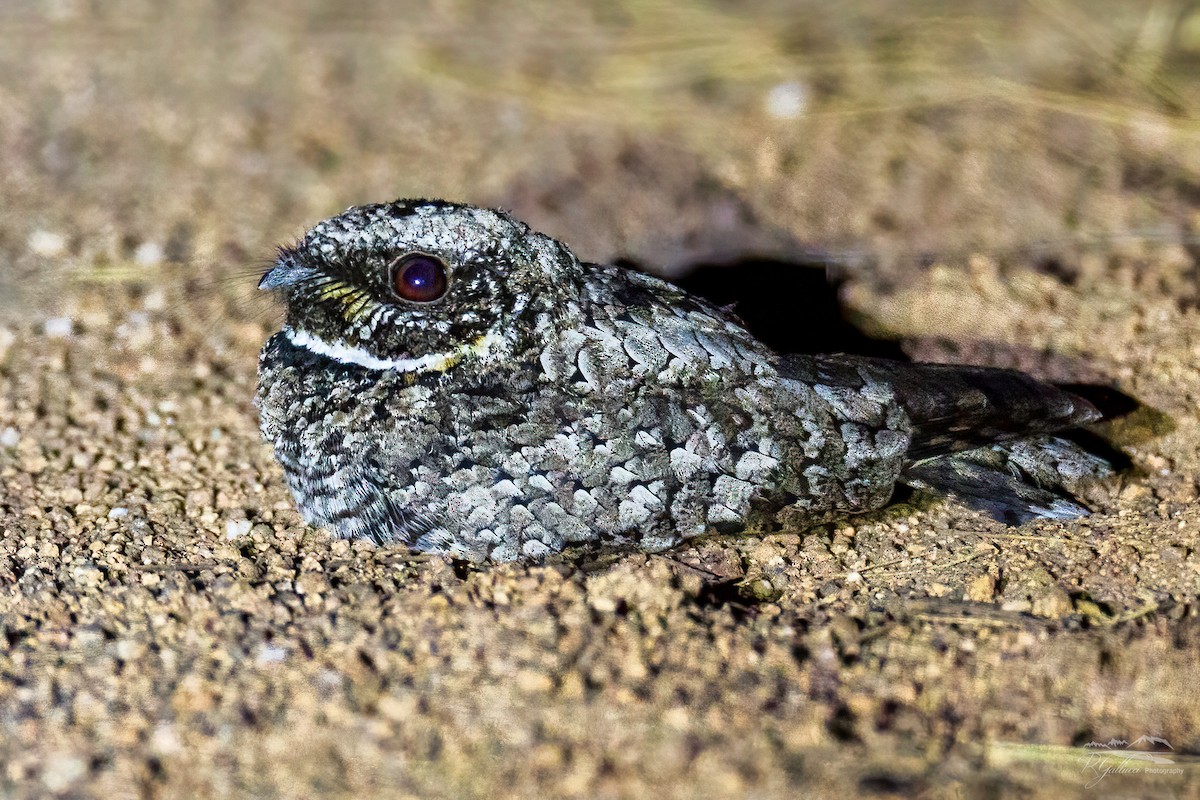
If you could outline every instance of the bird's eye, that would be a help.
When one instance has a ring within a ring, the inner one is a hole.
[[[432,302],[444,296],[448,288],[448,275],[446,265],[435,257],[423,254],[410,254],[397,259],[392,266],[392,284],[396,295],[411,302],[424,303]]]

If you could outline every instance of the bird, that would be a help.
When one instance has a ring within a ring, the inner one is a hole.
[[[776,352],[753,336],[736,314],[637,269],[583,262],[566,245],[501,211],[442,200],[405,199],[354,207],[316,224],[294,245],[281,248],[258,286],[283,298],[285,321],[260,352],[256,398],[262,435],[271,446],[304,521],[340,537],[397,545],[472,562],[540,561],[561,552],[665,551],[701,536],[742,534],[782,523],[799,530],[882,508],[902,485],[951,497],[1013,525],[1037,518],[1068,519],[1090,513],[1071,493],[1083,482],[1108,477],[1114,467],[1060,433],[1097,420],[1101,413],[1084,397],[1016,371],[985,367],[892,361],[849,354],[807,355]]]

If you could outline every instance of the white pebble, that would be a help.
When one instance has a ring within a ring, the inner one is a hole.
[[[167,309],[167,299],[165,293],[160,289],[154,289],[147,293],[142,302],[143,308],[149,311],[161,311]]]
[[[87,775],[88,768],[85,762],[80,758],[70,754],[61,752],[54,752],[43,758],[42,773],[42,780],[47,789],[56,794],[63,793]]]
[[[253,527],[251,521],[247,520],[229,520],[226,525],[226,538],[232,540],[247,535]]]
[[[136,263],[141,266],[156,266],[162,262],[164,255],[163,248],[158,244],[154,242],[144,242],[136,248],[133,254],[133,258]]]
[[[152,750],[157,753],[164,755],[174,755],[183,751],[183,746],[171,723],[162,722],[154,730],[149,743]]]
[[[14,427],[7,427],[0,432],[0,446],[7,448],[14,448],[20,443],[20,434]]]
[[[260,649],[256,658],[256,662],[260,665],[273,664],[282,662],[289,652],[283,647],[268,645],[263,645]]]
[[[797,82],[787,82],[776,85],[768,92],[766,100],[766,110],[769,115],[778,119],[796,119],[804,115],[807,108],[809,96],[808,88],[804,84]]]
[[[60,255],[65,251],[67,243],[66,237],[59,233],[40,229],[31,232],[27,240],[27,247],[33,254],[45,257],[52,257]]]
[[[72,319],[68,317],[55,317],[46,320],[43,325],[43,331],[46,336],[53,338],[67,338],[71,336],[74,328]]]
[[[124,507],[115,507],[110,510],[107,515],[107,518],[112,519],[119,519],[127,517],[129,513],[129,509]]]

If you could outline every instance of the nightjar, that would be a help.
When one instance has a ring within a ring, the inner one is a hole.
[[[882,507],[899,484],[948,493],[1010,522],[1085,514],[1067,491],[1075,482],[1108,473],[1109,464],[1052,433],[1098,418],[1087,400],[1019,373],[988,368],[891,362],[847,355],[807,356],[779,354],[756,340],[734,316],[663,281],[628,269],[581,262],[566,246],[499,211],[434,200],[403,200],[359,207],[315,225],[295,247],[285,248],[259,284],[286,300],[286,321],[261,352],[257,400],[262,425],[305,520],[347,538],[364,538],[481,561],[537,560],[568,547],[659,551],[706,533],[732,533],[778,521],[796,528]]]

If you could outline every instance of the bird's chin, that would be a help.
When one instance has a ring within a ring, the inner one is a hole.
[[[304,331],[287,327],[284,332],[293,345],[339,362],[359,366],[370,370],[413,373],[443,372],[468,357],[484,357],[501,338],[498,334],[487,334],[452,351],[419,355],[403,355],[384,357],[371,353],[362,347],[339,341],[330,342]]]

